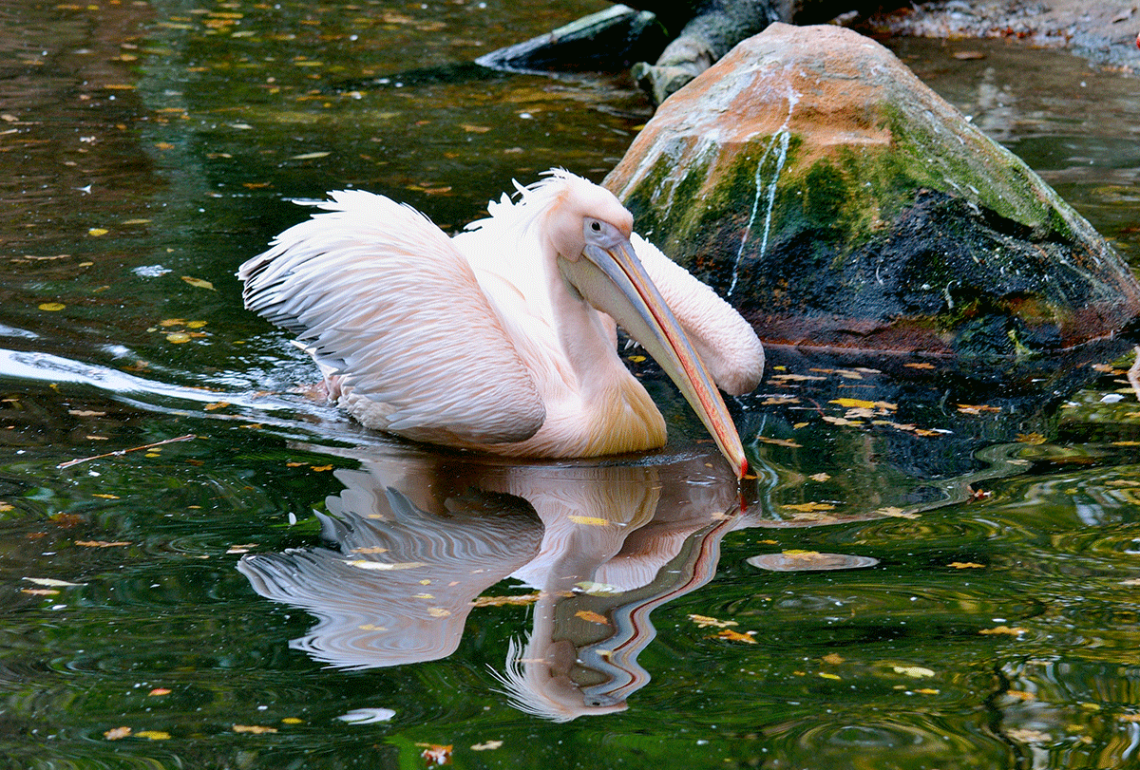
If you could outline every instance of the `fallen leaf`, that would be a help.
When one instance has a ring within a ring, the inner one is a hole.
[[[208,411],[213,411],[219,409],[225,408],[231,406],[231,402],[222,401],[218,402],[214,402],[206,404],[204,408]]]
[[[1005,692],[1006,695],[1012,698],[1028,702],[1036,700],[1036,696],[1034,693],[1025,691],[1010,690]]]
[[[195,278],[190,276],[182,276],[183,281],[195,287],[211,290],[215,290],[212,282],[202,279]]]
[[[744,634],[728,629],[723,629],[717,634],[715,638],[726,639],[724,640],[753,644],[757,643],[751,634],[755,632],[743,633]]]
[[[282,724],[293,725],[304,724],[304,720],[294,717],[286,717],[281,720]]]
[[[831,476],[825,472],[821,472],[808,476],[811,480],[822,483],[830,480]]]
[[[331,154],[330,152],[326,151],[314,152],[293,156],[289,160],[310,160],[323,158]]]
[[[27,588],[21,589],[21,593],[37,596],[50,596],[59,595],[60,591],[53,589],[32,589]]]
[[[873,409],[883,411],[894,411],[898,408],[896,404],[880,401],[870,401],[858,399],[846,398],[840,398],[830,401],[830,403],[849,408],[854,408]]]
[[[261,734],[274,733],[278,732],[276,728],[258,725],[240,725],[236,724],[232,726],[233,732],[238,733]]]
[[[588,526],[608,526],[611,522],[605,518],[577,515],[568,515],[568,520],[576,524]]]
[[[104,235],[108,234],[109,230],[102,228],[91,228],[88,230],[88,234],[94,237],[100,237]]]
[[[317,472],[326,472],[331,470],[335,467],[331,464],[326,465],[318,466],[310,466],[310,470]]]
[[[503,745],[503,741],[499,740],[493,740],[482,743],[472,745],[470,748],[475,751],[482,751],[498,749]]]
[[[581,610],[574,614],[577,617],[587,621],[600,624],[609,625],[609,623],[605,616],[590,610]]]
[[[724,621],[711,617],[695,614],[689,614],[689,619],[696,623],[699,628],[713,627],[720,628],[725,628],[738,625],[737,621]]]
[[[759,442],[788,448],[802,448],[802,445],[792,440],[771,438],[759,435],[754,438]]]
[[[345,563],[351,566],[366,570],[385,571],[412,569],[420,568],[428,565],[422,562],[405,562],[389,563],[364,560],[346,560]]]
[[[132,544],[130,542],[122,541],[75,541],[75,545],[83,547],[88,547],[103,548],[128,546]]]
[[[171,694],[172,691],[170,689],[162,688],[153,688],[148,694],[148,696],[161,696]]]
[[[72,409],[68,410],[68,414],[81,417],[97,417],[106,416],[106,412],[100,411],[88,410]]]
[[[1046,443],[1046,438],[1040,433],[1032,432],[1034,433],[1022,434],[1017,434],[1016,439],[1017,442],[1033,445],[1038,445]]]
[[[836,665],[842,664],[845,660],[843,657],[835,653],[831,653],[826,655],[821,658],[822,661],[829,664]]]
[[[956,569],[983,569],[987,565],[971,562],[956,562],[949,563],[949,566]]]
[[[126,726],[122,726],[104,732],[103,735],[108,740],[119,740],[127,737],[132,734],[132,728]]]
[[[1001,625],[993,628],[980,630],[978,634],[987,635],[1004,635],[1019,636],[1022,634],[1028,633],[1027,629],[1018,627],[1012,628],[1005,625]]]
[[[435,744],[417,743],[416,746],[425,748],[420,754],[429,767],[447,764],[450,764],[453,745],[441,745]]]
[[[472,603],[475,607],[490,607],[514,605],[521,606],[531,604],[537,601],[540,596],[538,592],[528,594],[513,596],[499,596],[487,597],[481,596],[476,598]]]
[[[73,587],[87,585],[84,583],[76,583],[49,578],[44,578],[24,577],[23,579],[37,585],[53,587]]]
[[[615,596],[624,592],[622,588],[613,585],[589,581],[583,581],[573,584],[577,587],[581,589],[584,593],[595,596]]]
[[[958,411],[965,414],[979,415],[985,412],[995,413],[999,413],[1002,411],[1000,407],[995,407],[987,405],[972,405],[959,403],[957,406]]]
[[[919,370],[932,370],[936,367],[932,364],[928,363],[907,363],[903,365],[908,368],[911,368]]]
[[[901,674],[913,678],[929,678],[935,676],[935,672],[928,668],[916,666],[895,666],[891,669],[896,673]]]
[[[171,738],[171,736],[168,732],[162,731],[145,730],[134,733],[135,737],[141,737],[153,740],[167,740]]]
[[[830,503],[814,502],[807,502],[807,503],[783,505],[782,508],[789,510],[800,512],[811,512],[832,510],[836,507]]]
[[[837,680],[841,681],[842,679],[840,676],[832,673],[824,672],[819,672],[819,676],[826,679],[833,680]]]
[[[106,493],[92,493],[92,497],[100,498],[101,499],[116,500],[121,499],[117,495]]]
[[[465,132],[482,134],[491,131],[490,127],[467,124],[462,124],[462,127]]]
[[[191,338],[189,334],[182,332],[175,332],[170,334],[166,335],[166,340],[173,344],[181,344],[189,342]]]
[[[66,308],[65,304],[57,302],[48,302],[38,305],[39,310],[47,312],[57,312]]]
[[[921,688],[913,691],[920,694],[935,695],[940,694],[940,690],[936,689],[928,688]]]

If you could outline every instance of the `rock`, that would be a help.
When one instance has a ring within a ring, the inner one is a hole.
[[[882,46],[849,30],[833,26],[801,27],[775,24],[747,41],[663,103],[605,182],[634,213],[639,231],[737,306],[768,343],[972,355],[1049,353],[1114,334],[1140,313],[1140,288],[1124,263],[1096,231],[1018,158],[983,135]]]

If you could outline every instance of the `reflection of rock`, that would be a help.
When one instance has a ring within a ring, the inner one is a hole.
[[[767,342],[971,354],[1053,351],[1116,332],[1140,312],[1140,287],[1106,242],[1021,161],[976,130],[884,48],[840,27],[795,27],[777,24],[747,41],[663,104],[605,183],[634,211],[640,231],[701,279],[726,291]]]

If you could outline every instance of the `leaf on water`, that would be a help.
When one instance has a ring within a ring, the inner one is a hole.
[[[913,678],[929,678],[935,676],[935,672],[928,668],[917,666],[892,666],[893,672]]]
[[[775,406],[796,404],[800,403],[799,397],[779,395],[769,397],[760,403],[763,406]]]
[[[104,228],[91,228],[87,231],[89,235],[95,237],[100,237],[105,235],[109,233],[109,230]]]
[[[864,424],[857,420],[836,417],[829,415],[823,415],[822,418],[825,422],[839,426],[861,426]]]
[[[0,512],[8,512],[14,510],[14,506],[11,504],[0,500]]]
[[[904,364],[905,367],[920,370],[931,370],[935,368],[933,364],[922,362],[924,363],[908,363]]]
[[[786,382],[821,381],[826,380],[826,377],[820,376],[804,375],[788,373],[784,374],[774,375],[771,379]]]
[[[360,547],[351,549],[351,553],[366,554],[375,554],[386,553],[389,549],[379,546],[372,546],[370,547]]]
[[[87,585],[84,583],[75,583],[56,579],[48,578],[23,577],[24,580],[31,582],[37,585],[52,587],[73,587]]]
[[[176,344],[183,344],[188,342],[191,340],[191,336],[184,332],[175,332],[166,335],[166,339],[169,343]]]
[[[111,500],[116,500],[121,499],[117,495],[106,493],[92,493],[92,497]]]
[[[479,751],[494,750],[499,748],[503,745],[503,741],[499,740],[494,740],[488,741],[479,744],[475,744],[470,747],[472,751]]]
[[[538,592],[528,594],[515,596],[493,596],[489,597],[481,596],[476,598],[472,603],[474,607],[492,607],[512,605],[516,605],[521,606],[531,604],[537,601],[540,596]]]
[[[468,133],[474,133],[481,134],[491,131],[490,127],[467,124],[462,124],[463,130]]]
[[[37,596],[52,596],[59,595],[60,591],[53,589],[32,589],[27,588],[21,589],[21,593]]]
[[[451,615],[450,611],[444,608],[438,607],[432,607],[428,609],[428,614],[432,617],[438,618],[447,617]]]
[[[722,629],[714,638],[723,639],[729,641],[746,643],[751,644],[757,644],[756,640],[752,636],[755,632],[740,633],[730,629]]]
[[[148,692],[148,696],[162,696],[166,695],[171,694],[172,690],[165,688],[155,688]]]
[[[892,506],[888,506],[876,510],[874,513],[881,516],[914,520],[919,518],[918,514],[906,511],[900,508]]]
[[[880,401],[872,401],[848,398],[839,398],[829,402],[847,408],[852,408],[871,409],[885,411],[894,411],[898,408],[896,404]]]
[[[88,410],[72,409],[68,410],[68,414],[81,417],[97,417],[106,416],[106,412],[100,411]]]
[[[453,745],[445,745],[422,743],[416,743],[415,745],[424,749],[421,753],[421,757],[429,767],[440,765],[450,764]]]
[[[612,523],[605,518],[577,515],[569,515],[567,518],[573,523],[586,526],[607,526]]]
[[[579,610],[574,616],[593,623],[608,625],[610,625],[606,617],[596,612],[589,610]]]
[[[819,502],[809,502],[798,504],[791,504],[780,506],[784,509],[799,512],[811,512],[832,510],[836,507],[832,504]]]
[[[1026,691],[1008,690],[1004,694],[1012,698],[1028,702],[1036,700],[1036,696],[1034,693]]]
[[[335,466],[331,464],[326,465],[318,466],[310,466],[310,470],[317,472],[326,472],[332,470]]]
[[[141,737],[153,740],[167,740],[171,738],[170,734],[164,731],[145,730],[134,733],[135,737]]]
[[[314,152],[293,156],[289,160],[312,160],[326,157],[331,154],[329,151],[321,151],[319,152]]]
[[[832,673],[824,672],[819,672],[818,675],[819,677],[827,679],[832,680],[842,681],[842,678],[838,675]]]
[[[197,288],[201,288],[211,290],[215,290],[214,285],[209,281],[189,276],[182,276],[183,281]]]
[[[345,560],[346,564],[360,569],[380,571],[391,571],[421,568],[428,565],[423,562],[405,562],[389,563],[364,560]]]
[[[280,720],[284,724],[291,725],[295,725],[304,724],[304,720],[294,717],[287,717]]]
[[[134,219],[129,219],[121,223],[124,225],[136,225],[149,224],[153,220],[142,218],[138,218]]]
[[[936,689],[928,688],[920,688],[913,691],[920,694],[935,695],[940,694],[940,690]]]
[[[1032,445],[1037,445],[1044,444],[1047,439],[1040,433],[1033,432],[1026,434],[1017,434],[1016,439],[1017,442]]]
[[[242,725],[236,724],[232,726],[233,732],[238,733],[261,734],[270,734],[278,732],[276,728],[258,725]]]
[[[41,303],[38,307],[39,310],[47,312],[57,312],[66,308],[65,304],[57,302],[48,302],[46,303]]]
[[[712,617],[695,614],[689,614],[689,619],[696,623],[699,628],[713,627],[718,628],[725,628],[740,625],[735,621],[724,621]]]
[[[231,406],[231,402],[222,401],[218,402],[214,402],[206,404],[204,408],[208,411],[213,411],[219,409],[225,408]]]
[[[802,448],[802,445],[792,440],[771,438],[759,435],[755,437],[756,441],[767,444],[790,448]]]
[[[971,562],[958,562],[956,561],[949,564],[950,567],[957,569],[983,569],[987,565]]]
[[[987,629],[982,629],[977,633],[984,635],[1004,635],[1019,636],[1023,634],[1028,633],[1027,629],[1016,627],[1011,628],[1005,625],[1001,625],[996,627]]]
[[[1052,742],[1053,738],[1050,734],[1037,730],[1029,728],[1013,728],[1005,730],[1005,734],[1012,740],[1024,743],[1045,743]]]
[[[822,483],[830,480],[831,476],[825,472],[821,472],[808,476],[811,480]]]
[[[621,588],[613,585],[588,581],[582,581],[574,584],[586,594],[596,596],[614,596],[619,595],[624,592]]]
[[[75,546],[98,548],[120,547],[132,545],[130,542],[122,541],[103,541],[75,541]]]
[[[822,657],[821,660],[826,663],[833,665],[838,665],[844,663],[845,659],[841,656],[835,653],[831,653]]]
[[[103,732],[103,734],[106,739],[111,741],[118,740],[128,737],[132,734],[132,728],[127,726],[123,726]]]
[[[999,413],[1003,410],[999,407],[995,407],[987,405],[976,405],[964,404],[958,403],[957,410],[961,413],[975,415],[979,415],[986,412],[993,413]]]

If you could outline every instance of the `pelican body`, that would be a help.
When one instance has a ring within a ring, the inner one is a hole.
[[[710,289],[632,231],[632,216],[608,190],[562,170],[552,170],[540,181],[488,205],[489,214],[452,239],[413,208],[364,191],[338,191],[316,206],[323,211],[277,235],[270,249],[240,266],[246,307],[294,333],[322,370],[331,396],[362,424],[418,441],[513,456],[568,458],[639,452],[665,445],[665,420],[641,384],[628,371],[617,353],[618,324],[662,366],[698,414],[739,477],[747,469],[742,445],[717,386],[734,395],[752,391],[763,374],[763,348],[749,324]]]

